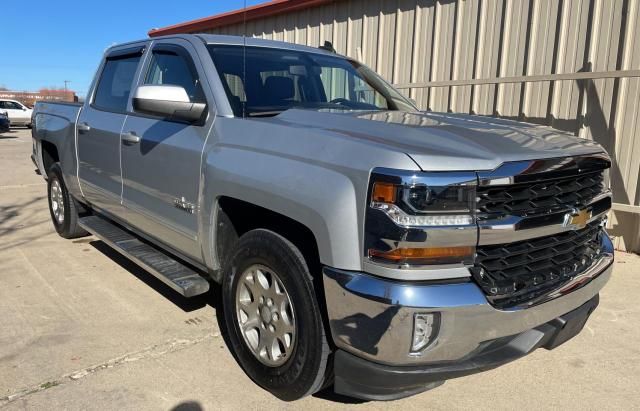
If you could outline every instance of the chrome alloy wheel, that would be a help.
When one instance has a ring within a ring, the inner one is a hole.
[[[274,271],[265,266],[256,264],[249,267],[242,274],[239,280],[236,293],[236,316],[240,331],[247,345],[255,356],[262,364],[272,367],[276,367],[285,363],[292,354],[296,336],[296,327],[293,307],[289,296],[281,281]]]
[[[62,224],[64,221],[64,204],[62,188],[58,180],[57,179],[53,179],[50,190],[51,206],[53,214],[58,224]]]

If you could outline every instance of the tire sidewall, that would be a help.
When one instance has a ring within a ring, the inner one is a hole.
[[[50,214],[54,227],[58,233],[62,235],[66,233],[69,228],[71,208],[69,202],[69,198],[59,165],[54,163],[49,170],[47,177],[47,190],[48,202]],[[59,182],[62,192],[62,200],[64,204],[64,219],[61,225],[55,217],[52,206],[51,189],[54,179]]]
[[[282,237],[266,230],[256,230],[240,238],[225,271],[223,282],[223,305],[226,328],[236,359],[251,379],[283,400],[295,400],[311,393],[315,384],[318,372],[323,372],[322,345],[324,337],[322,330],[322,321],[307,266],[299,253],[291,252],[292,244]],[[295,318],[296,330],[295,345],[290,358],[282,366],[270,367],[263,364],[257,359],[246,344],[238,325],[236,306],[236,292],[242,273],[253,264],[261,264],[276,272],[288,293],[291,300]]]

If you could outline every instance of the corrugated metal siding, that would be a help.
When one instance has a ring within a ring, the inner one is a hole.
[[[327,5],[247,22],[246,35],[318,46],[326,40],[332,41],[337,51],[363,61],[391,82],[399,84],[566,73],[640,69],[640,0],[338,0]],[[611,175],[616,203],[640,205],[640,139],[639,135],[640,79],[636,77],[578,80],[546,81],[526,83],[410,88],[401,90],[426,110],[463,112],[512,118],[550,125],[601,142],[615,159]],[[611,230],[618,248],[640,251],[640,214],[616,212],[612,219]],[[245,31],[244,24],[215,29],[216,33],[242,35]]]

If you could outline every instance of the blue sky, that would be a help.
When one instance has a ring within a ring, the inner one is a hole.
[[[64,80],[70,80],[69,87],[82,95],[86,93],[103,52],[109,45],[147,37],[148,30],[241,8],[245,0],[184,0],[180,1],[158,0],[38,0],[25,1],[12,0],[0,2],[1,39],[0,44],[0,85],[13,90],[37,90],[42,87],[64,87]],[[247,6],[265,2],[265,0],[247,0]]]

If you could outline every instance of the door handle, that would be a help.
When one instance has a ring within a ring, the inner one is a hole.
[[[83,134],[90,131],[91,129],[91,127],[85,122],[77,124],[77,128],[79,133]]]
[[[124,145],[133,145],[139,143],[141,139],[133,132],[129,132],[122,134],[121,139]]]

